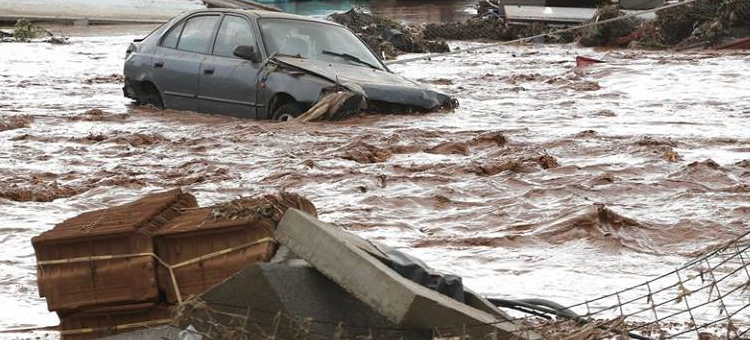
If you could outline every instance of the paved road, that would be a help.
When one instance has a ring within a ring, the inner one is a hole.
[[[87,18],[92,21],[155,22],[165,21],[181,12],[203,7],[202,3],[197,0],[18,0],[14,1],[8,0],[0,0],[0,20],[13,20],[17,18],[71,20]]]

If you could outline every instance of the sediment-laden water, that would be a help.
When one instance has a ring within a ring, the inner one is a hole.
[[[362,236],[378,240],[418,256],[438,269],[463,275],[466,285],[483,294],[502,297],[543,297],[566,304],[608,293],[673,269],[698,251],[746,232],[750,210],[750,54],[713,52],[686,54],[622,50],[598,51],[570,46],[510,46],[391,67],[394,71],[458,96],[462,106],[453,113],[367,116],[334,123],[279,123],[244,120],[204,114],[136,108],[122,94],[120,80],[125,48],[133,36],[71,38],[72,44],[64,46],[37,43],[0,45],[0,200],[0,328],[57,324],[57,319],[38,296],[35,280],[35,260],[30,238],[83,211],[124,203],[148,192],[180,186],[196,195],[202,204],[285,189],[306,195],[318,208],[321,218]],[[575,55],[595,56],[609,62],[582,70],[574,70]]]

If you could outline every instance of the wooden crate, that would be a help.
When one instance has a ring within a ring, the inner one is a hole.
[[[174,269],[174,275],[182,298],[203,293],[209,288],[233,275],[238,271],[256,262],[268,262],[275,252],[275,244],[272,240],[276,224],[271,218],[256,218],[232,220],[228,219],[213,220],[210,214],[210,208],[201,208],[184,214],[174,219],[167,225],[161,228],[154,236],[155,251],[161,259],[172,265],[202,257],[220,251],[227,251],[219,256],[200,260],[188,265]],[[162,266],[158,268],[158,280],[159,288],[166,293],[168,303],[179,302],[168,270]],[[258,244],[242,247],[260,241]]]
[[[160,325],[170,318],[169,309],[164,305],[152,303],[135,304],[86,309],[72,313],[59,313],[61,334],[62,340],[89,340],[120,333],[128,332]]]
[[[49,311],[68,311],[90,306],[155,301],[159,293],[156,281],[155,259],[151,256],[117,257],[125,254],[153,253],[151,234],[180,214],[180,208],[197,206],[195,198],[179,189],[175,189],[146,196],[131,203],[111,208],[88,212],[62,222],[50,230],[32,238],[38,264],[37,277],[40,295],[46,298]],[[112,255],[116,258],[103,259]],[[98,260],[89,260],[94,256]]]

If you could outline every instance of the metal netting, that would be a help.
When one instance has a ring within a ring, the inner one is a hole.
[[[512,319],[519,326],[515,332],[524,338],[533,332],[549,339],[583,340],[610,339],[696,339],[703,340],[720,339],[735,340],[750,339],[750,233],[696,257],[679,268],[635,286],[546,313],[520,316]],[[252,306],[206,301],[193,296],[177,309],[174,326],[184,330],[190,325],[204,325],[190,329],[206,339],[348,339],[353,338],[380,339],[404,339],[425,330],[420,330],[369,325],[349,325],[337,321],[295,317],[284,313],[259,309]],[[462,325],[442,325],[431,330],[433,338],[438,338],[442,334],[459,334],[488,324]],[[505,323],[510,320],[501,320],[496,323]],[[570,317],[570,311],[578,315]]]

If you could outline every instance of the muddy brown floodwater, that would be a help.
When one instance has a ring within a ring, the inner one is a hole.
[[[120,204],[146,193],[180,185],[197,196],[201,204],[286,189],[308,196],[319,209],[320,218],[365,237],[376,239],[420,257],[439,269],[462,275],[467,285],[486,295],[502,297],[542,297],[566,304],[612,292],[670,270],[687,260],[692,253],[748,231],[750,200],[750,55],[739,53],[678,54],[636,51],[598,51],[570,46],[511,46],[395,66],[394,71],[458,96],[462,106],[455,112],[411,116],[389,115],[360,117],[337,123],[272,123],[193,113],[136,108],[121,95],[120,76],[126,45],[134,36],[73,37],[70,45],[60,46],[37,43],[0,45],[0,307],[0,328],[57,324],[38,295],[35,282],[35,259],[29,238],[82,211]],[[573,69],[575,56],[581,54],[609,61],[581,72]]]

